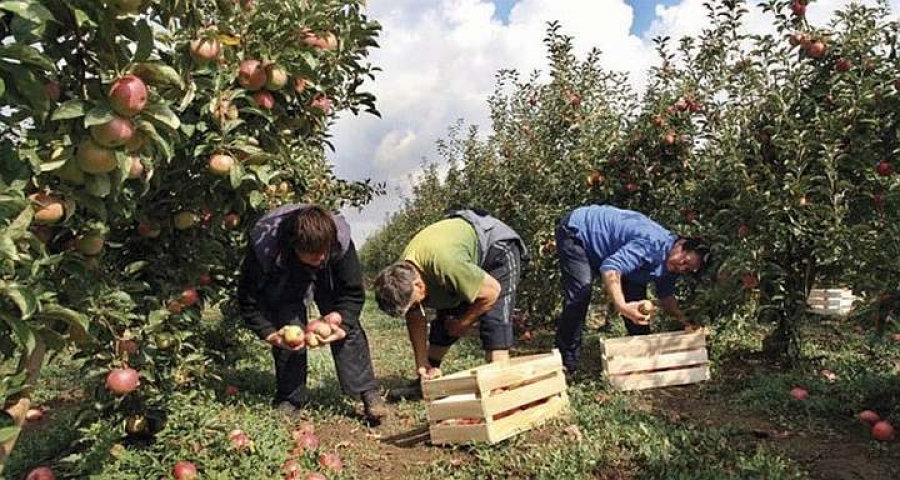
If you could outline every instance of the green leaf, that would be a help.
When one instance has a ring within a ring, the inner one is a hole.
[[[170,314],[167,310],[164,309],[160,310],[155,310],[149,313],[148,318],[148,325],[151,330],[163,324],[168,318]]]
[[[33,293],[29,290],[16,284],[8,284],[0,291],[17,305],[21,313],[21,317],[23,320],[31,317],[37,309],[37,300]]]
[[[113,110],[107,104],[102,104],[96,106],[85,114],[84,125],[87,129],[88,128],[94,125],[104,124],[114,119],[116,116]]]
[[[59,150],[52,153],[47,161],[42,161],[40,165],[40,170],[43,172],[55,171],[63,167],[72,157],[72,148],[67,148],[63,149],[59,147]]]
[[[143,113],[160,122],[172,129],[177,131],[180,126],[180,118],[165,104],[158,104],[148,105],[143,111]]]
[[[67,324],[71,327],[79,330],[79,334],[87,334],[89,327],[89,321],[87,316],[79,312],[61,306],[56,304],[43,305],[41,312],[37,313],[35,318],[44,318],[58,320]]]
[[[142,270],[142,269],[151,263],[147,261],[137,261],[131,263],[125,267],[123,271],[126,276],[130,276]]]
[[[250,205],[255,209],[261,208],[265,204],[266,200],[262,193],[255,190],[250,192],[249,199]]]
[[[244,173],[244,169],[240,163],[235,162],[235,165],[231,168],[229,173],[230,179],[230,183],[233,189],[237,189],[240,187]]]
[[[21,430],[21,427],[15,426],[9,426],[7,427],[0,428],[0,444],[4,444],[10,441],[18,436]]]
[[[315,72],[319,65],[319,61],[313,53],[306,51],[301,53],[301,57],[304,61],[310,72]]]
[[[18,261],[20,257],[15,241],[8,235],[4,231],[4,235],[0,235],[0,254],[7,259],[14,261]]]
[[[44,90],[44,81],[31,70],[24,70],[19,66],[14,73],[15,89],[24,97],[33,108],[38,116],[43,120],[51,107],[50,101]]]
[[[36,338],[33,331],[31,329],[24,321],[6,314],[0,314],[0,318],[4,320],[16,334],[19,340],[26,350],[26,354],[30,354],[34,349],[36,345]]]
[[[6,90],[6,86],[5,83],[1,77],[0,79],[0,97],[1,99],[4,95]]]
[[[51,120],[55,121],[72,119],[81,117],[85,115],[86,104],[82,101],[77,99],[73,99],[65,102],[57,107],[53,114],[51,116]]]
[[[96,26],[96,23],[92,20],[88,14],[81,9],[77,8],[72,8],[70,7],[75,18],[76,25],[80,28],[91,28]]]
[[[5,10],[38,24],[49,21],[54,20],[53,14],[45,7],[36,1],[6,1],[0,2],[0,10]]]
[[[178,107],[178,111],[184,111],[193,101],[196,95],[197,90],[197,86],[195,82],[191,82],[188,86],[187,90],[185,94],[179,103]]]
[[[112,186],[108,174],[99,174],[97,175],[85,175],[85,185],[88,193],[96,197],[104,198],[110,194],[112,190]]]
[[[163,155],[166,161],[170,160],[173,156],[172,148],[168,141],[163,138],[158,132],[153,124],[145,120],[138,120],[136,123],[139,130],[145,134],[158,148]]]
[[[138,43],[134,58],[134,62],[144,62],[149,58],[154,46],[154,42],[153,31],[146,20],[141,20],[137,26]]]
[[[151,83],[160,84],[168,84],[176,86],[180,88],[184,88],[184,83],[178,72],[170,66],[156,63],[136,63],[131,70],[132,73]]]
[[[34,210],[31,208],[24,208],[16,218],[6,229],[7,234],[14,238],[19,238],[25,233],[31,224],[34,216]]]
[[[28,45],[16,44],[15,43],[8,45],[0,46],[0,57],[17,60],[23,64],[35,66],[47,71],[56,72],[56,66],[53,61],[45,56],[37,49]]]

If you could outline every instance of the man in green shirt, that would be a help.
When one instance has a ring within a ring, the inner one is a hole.
[[[468,330],[477,325],[487,360],[492,362],[508,358],[513,339],[511,315],[515,307],[515,293],[526,251],[520,236],[501,221],[482,212],[460,210],[420,231],[409,243],[399,261],[384,269],[375,280],[375,296],[379,307],[388,314],[396,317],[405,316],[419,378],[429,379],[439,375],[441,362],[449,348]],[[428,329],[424,307],[434,308],[438,313]]]

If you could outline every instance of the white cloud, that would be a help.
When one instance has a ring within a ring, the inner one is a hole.
[[[375,182],[387,182],[388,193],[360,212],[345,212],[354,225],[355,236],[359,242],[373,232],[400,203],[398,190],[407,190],[410,175],[418,171],[425,160],[436,160],[435,141],[446,136],[448,128],[461,118],[468,124],[477,124],[485,132],[490,126],[486,99],[493,91],[496,71],[505,68],[513,68],[525,73],[546,68],[546,51],[543,43],[548,21],[560,21],[564,34],[574,37],[575,52],[582,58],[591,48],[603,50],[602,62],[605,68],[632,73],[635,84],[643,85],[646,70],[657,61],[651,39],[658,35],[668,35],[675,39],[700,32],[708,22],[702,0],[685,0],[672,7],[657,6],[655,20],[642,38],[632,35],[633,11],[623,0],[518,0],[505,23],[495,17],[495,8],[491,0],[370,0],[368,14],[382,24],[381,48],[375,50],[370,60],[383,69],[367,87],[378,97],[377,105],[382,115],[381,119],[368,116],[341,118],[333,130],[336,151],[332,156],[339,176],[354,179],[372,178]],[[809,7],[808,16],[813,23],[823,24],[835,9],[846,4],[851,0],[818,0]],[[771,22],[755,6],[747,20],[749,31],[762,32]],[[900,11],[900,0],[889,0],[896,13]]]

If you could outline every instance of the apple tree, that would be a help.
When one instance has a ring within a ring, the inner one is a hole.
[[[0,97],[3,107],[0,117],[0,253],[3,261],[0,270],[0,353],[18,367],[0,381],[0,393],[14,422],[0,432],[0,461],[4,461],[15,441],[46,353],[73,347],[84,360],[85,378],[102,416],[124,419],[164,409],[169,394],[210,378],[217,347],[206,342],[204,310],[228,300],[246,239],[245,228],[270,208],[287,202],[314,201],[336,208],[365,204],[378,189],[369,182],[350,182],[337,178],[325,156],[329,125],[338,112],[377,114],[373,98],[362,86],[375,70],[365,59],[381,27],[365,15],[363,0],[294,1],[282,0],[13,0],[0,2]]]

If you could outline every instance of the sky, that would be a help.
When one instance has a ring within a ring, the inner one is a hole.
[[[367,15],[381,23],[380,48],[372,50],[369,60],[383,70],[365,87],[376,96],[381,118],[368,115],[339,117],[332,129],[335,151],[329,154],[339,177],[355,180],[368,178],[386,185],[387,192],[362,210],[348,209],[343,212],[353,228],[353,238],[360,244],[383,224],[388,214],[398,209],[403,192],[409,191],[412,179],[426,162],[438,161],[436,142],[447,136],[448,129],[460,119],[467,125],[478,125],[482,133],[489,130],[487,98],[493,91],[496,71],[509,68],[526,73],[546,68],[543,40],[548,21],[560,21],[563,33],[574,37],[575,53],[582,58],[594,47],[601,49],[604,68],[630,73],[633,85],[642,86],[648,69],[656,63],[652,39],[663,34],[676,38],[699,33],[708,23],[702,0],[368,0]],[[816,0],[808,7],[807,18],[814,24],[827,24],[833,11],[854,0]],[[755,7],[747,19],[747,30],[763,33],[771,22]],[[900,12],[900,0],[888,0],[894,12]],[[872,5],[878,0],[856,0]]]

